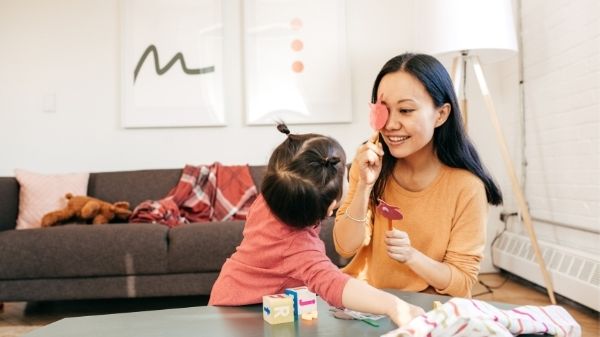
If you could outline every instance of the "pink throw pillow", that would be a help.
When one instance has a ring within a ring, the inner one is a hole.
[[[16,229],[23,229],[40,228],[42,216],[51,211],[57,210],[65,207],[67,203],[65,196],[69,192],[75,195],[87,195],[87,188],[89,177],[89,173],[78,173],[55,175],[47,175],[30,172],[25,170],[17,169],[15,172],[15,177],[20,185],[19,204],[19,211]]]

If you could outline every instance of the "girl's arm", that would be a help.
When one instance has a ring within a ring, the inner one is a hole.
[[[391,320],[399,326],[403,326],[409,322],[415,317],[425,313],[423,309],[417,306],[408,303],[391,294],[373,287],[362,281],[350,277],[343,290],[342,302],[345,307],[351,310],[376,314],[384,314],[390,317]]]
[[[284,259],[285,273],[291,277],[302,281],[311,291],[316,293],[331,305],[337,307],[345,307],[352,310],[376,314],[386,314],[399,326],[408,323],[413,317],[423,314],[423,309],[411,305],[393,295],[375,288],[362,281],[357,280],[342,272],[329,259],[326,254],[323,242],[314,233],[304,230],[295,234],[290,240],[290,245],[285,251]]]

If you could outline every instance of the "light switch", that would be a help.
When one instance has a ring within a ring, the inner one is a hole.
[[[56,94],[52,93],[50,94],[46,94],[43,98],[43,112],[53,113],[56,112]]]

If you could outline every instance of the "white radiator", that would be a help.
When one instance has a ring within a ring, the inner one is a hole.
[[[538,240],[542,255],[552,279],[555,292],[565,297],[600,312],[600,261],[598,257],[593,255]],[[505,231],[492,247],[495,265],[545,288],[544,280],[536,260],[535,255],[528,236],[521,235]]]

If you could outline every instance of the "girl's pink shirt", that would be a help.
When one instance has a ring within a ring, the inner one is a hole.
[[[331,305],[342,308],[342,294],[346,283],[350,277],[342,272],[326,255],[323,241],[319,237],[320,226],[297,229],[283,223],[274,216],[261,194],[251,207],[245,225],[243,233],[244,238],[234,254],[225,262],[211,292],[209,305],[242,305],[262,303],[262,296],[281,293],[286,289],[305,285],[313,292],[320,296]]]

